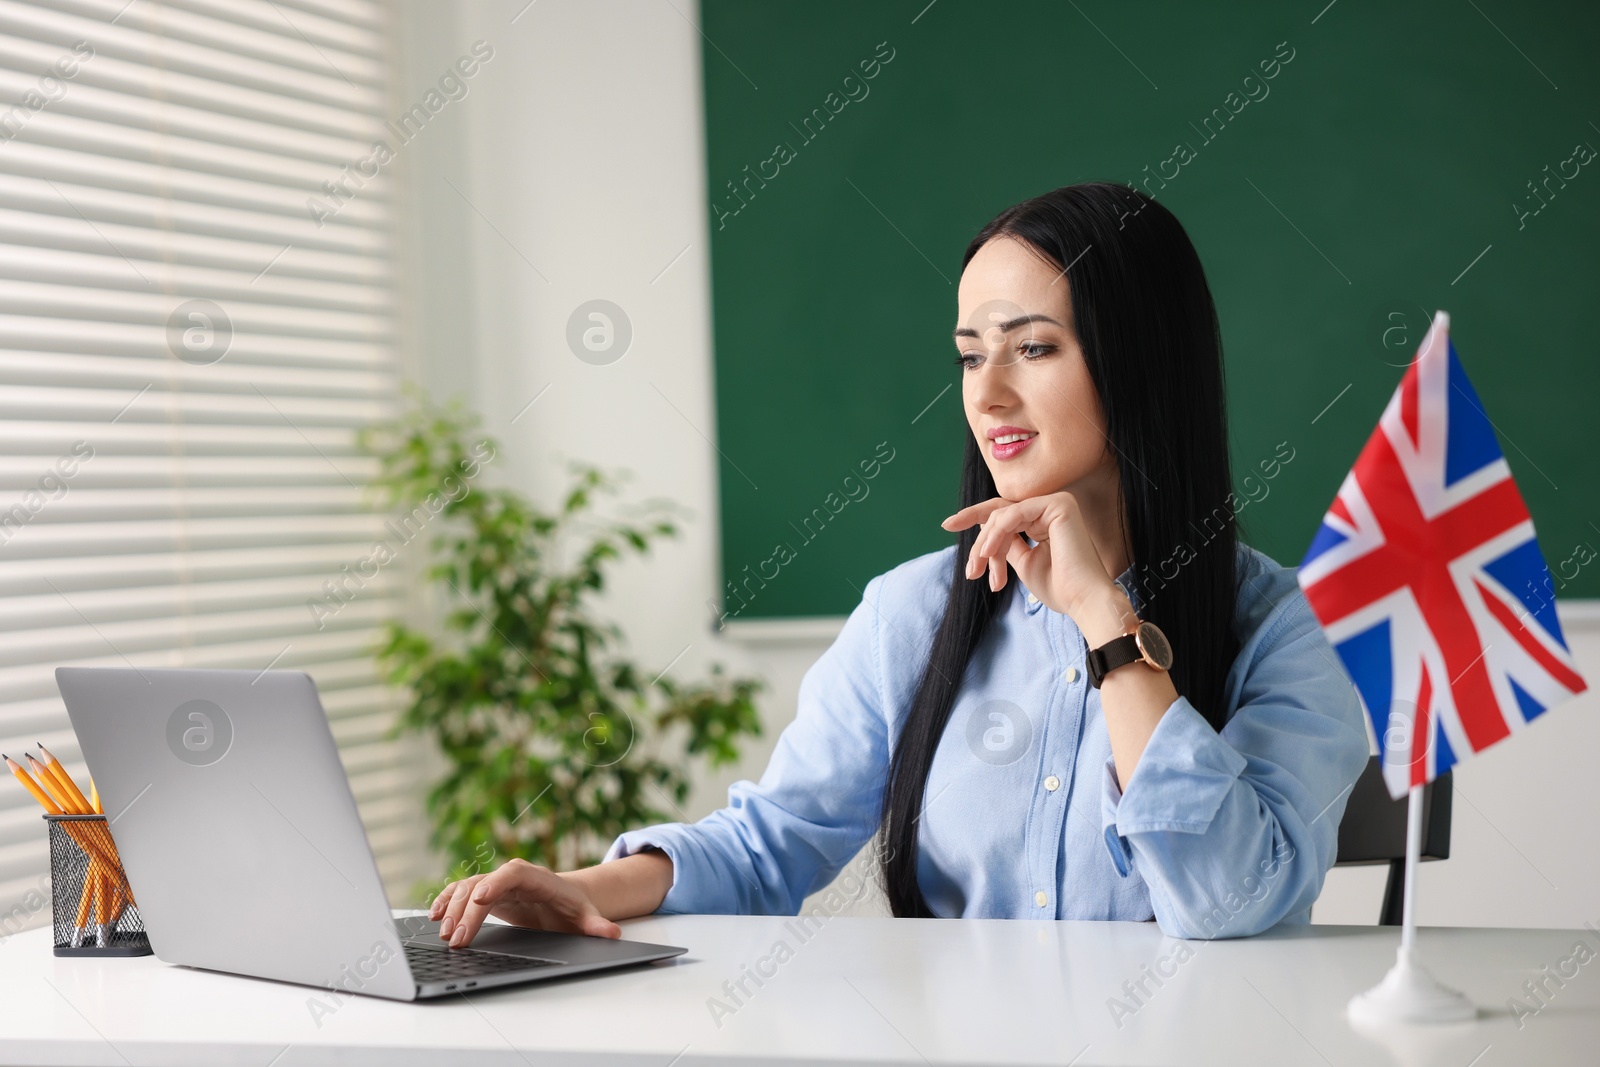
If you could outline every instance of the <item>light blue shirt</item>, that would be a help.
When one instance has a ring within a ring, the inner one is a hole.
[[[1251,935],[1283,922],[1306,923],[1334,856],[1344,804],[1370,753],[1363,708],[1296,582],[1296,571],[1241,543],[1235,629],[1242,647],[1226,679],[1226,726],[1216,733],[1184,695],[1166,708],[1124,790],[1119,791],[1099,691],[1088,683],[1085,640],[1073,621],[1017,588],[973,654],[929,774],[919,833],[918,882],[932,912],[945,917],[1154,920],[1172,937],[1207,938]],[[609,847],[606,861],[656,846],[673,860],[673,883],[660,912],[796,914],[805,897],[827,885],[871,838],[878,824],[892,743],[902,728],[943,610],[955,547],[915,558],[872,580],[835,641],[802,678],[795,720],[783,731],[761,780],[731,785],[727,806],[692,824],[671,823],[625,832]],[[1137,611],[1142,606],[1130,569],[1117,579]]]

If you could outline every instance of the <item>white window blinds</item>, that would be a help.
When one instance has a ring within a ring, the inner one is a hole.
[[[307,606],[383,535],[359,488],[374,471],[354,448],[354,430],[394,411],[397,379],[388,173],[352,177],[387,119],[385,8],[368,0],[0,0],[0,750],[15,754],[41,740],[86,779],[51,672],[60,664],[308,669],[318,683],[386,880],[397,898],[420,873],[412,749],[383,739],[396,709],[370,658],[378,623],[399,611],[398,592],[383,574],[332,615]],[[39,809],[16,783],[0,783],[0,934],[48,919],[17,908],[44,882],[48,851]]]

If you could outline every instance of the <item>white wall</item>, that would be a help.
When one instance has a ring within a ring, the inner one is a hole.
[[[552,499],[566,459],[580,459],[634,471],[633,494],[668,496],[695,511],[685,537],[622,571],[603,604],[628,635],[640,662],[664,666],[681,654],[674,673],[696,677],[713,661],[767,678],[771,688],[762,704],[769,732],[740,766],[699,783],[685,814],[693,819],[722,804],[729,781],[759,775],[778,731],[793,717],[798,681],[825,641],[736,644],[712,635],[705,603],[718,589],[715,431],[712,397],[708,261],[698,11],[692,0],[538,0],[401,0],[406,102],[478,38],[496,49],[464,100],[445,109],[401,155],[412,208],[405,256],[415,280],[406,333],[418,372],[437,392],[464,392],[507,448],[498,473],[541,499]],[[1591,762],[1600,751],[1600,698],[1593,692],[1459,770],[1452,860],[1423,866],[1418,918],[1428,924],[1574,927],[1600,917],[1600,788]],[[618,303],[633,322],[632,347],[608,367],[585,364],[569,351],[564,332],[573,308],[595,297]],[[1379,909],[1383,871],[1371,868],[1334,870],[1315,913],[1318,921],[1372,923]],[[1563,612],[1583,670],[1600,685],[1600,611]],[[536,404],[513,422],[526,403],[548,387]],[[876,898],[856,910],[882,911]]]
[[[763,705],[772,727],[742,765],[699,783],[684,812],[694,819],[722,804],[731,781],[760,774],[780,726],[792,718],[797,672],[714,637],[707,602],[716,592],[718,539],[708,291],[707,222],[700,92],[698,14],[693,1],[540,0],[512,22],[527,0],[400,0],[400,106],[409,106],[446,67],[483,39],[496,53],[471,80],[468,96],[442,110],[396,160],[409,208],[402,255],[412,295],[406,308],[406,342],[413,372],[438,396],[461,394],[485,417],[486,430],[505,446],[494,474],[548,504],[562,490],[567,460],[581,460],[632,473],[625,500],[664,496],[690,509],[684,537],[660,544],[648,561],[620,566],[601,609],[621,624],[637,661],[686,679],[702,677],[713,660],[737,674],[767,676],[774,685]],[[579,360],[566,344],[567,321],[576,306],[597,297],[615,302],[632,321],[633,343],[620,361],[598,367]]]

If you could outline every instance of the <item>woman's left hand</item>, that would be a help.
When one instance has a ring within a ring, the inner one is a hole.
[[[1004,588],[1009,562],[1031,593],[1056,612],[1069,615],[1088,636],[1091,615],[1095,631],[1109,629],[1107,617],[1127,613],[1127,620],[1115,620],[1115,627],[1133,618],[1127,597],[1105,569],[1086,527],[1074,495],[1064,491],[1015,501],[998,497],[960,510],[941,524],[948,531],[962,531],[976,523],[983,525],[965,566],[968,579],[977,579],[987,568],[991,590]],[[1037,543],[1031,547],[1022,537],[1023,533]],[[1110,636],[1123,632],[1117,627]]]

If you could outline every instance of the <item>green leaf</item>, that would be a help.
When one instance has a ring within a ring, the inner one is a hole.
[[[475,433],[481,421],[458,400],[436,405],[416,386],[406,386],[404,411],[394,421],[361,430],[357,439],[379,468],[371,489],[402,525],[429,531],[408,541],[408,551],[428,553],[423,574],[442,610],[434,626],[417,628],[397,619],[386,624],[373,651],[381,676],[407,695],[392,732],[429,737],[445,761],[445,771],[427,793],[431,843],[445,854],[444,880],[516,857],[555,867],[594,861],[616,834],[644,823],[680,819],[696,761],[715,766],[737,761],[742,740],[762,733],[754,699],[762,684],[752,679],[727,679],[715,664],[708,681],[682,683],[611,652],[625,643],[619,627],[593,614],[592,599],[626,551],[646,556],[654,539],[677,536],[671,501],[652,500],[638,506],[631,522],[594,516],[598,496],[615,494],[626,476],[575,463],[558,512],[549,514],[518,493],[488,484],[496,443]],[[445,883],[430,880],[415,887],[420,899]]]

